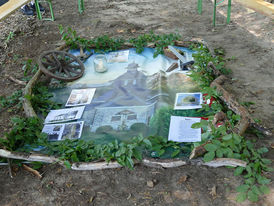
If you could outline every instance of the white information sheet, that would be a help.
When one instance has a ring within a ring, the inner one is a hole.
[[[65,106],[77,106],[89,104],[91,103],[91,99],[92,100],[95,93],[96,88],[88,88],[86,89],[73,89],[71,93]]]
[[[81,118],[85,108],[85,106],[81,106],[79,107],[75,107],[66,109],[52,110],[49,112],[45,120],[44,124],[54,123],[70,121],[79,119]]]
[[[201,118],[184,117],[180,116],[171,116],[171,117],[168,140],[178,142],[200,142],[201,140],[201,128],[195,129],[191,128],[192,124],[199,122],[200,122]]]

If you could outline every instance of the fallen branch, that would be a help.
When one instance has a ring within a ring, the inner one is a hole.
[[[5,75],[8,79],[20,85],[25,86],[27,85],[27,83],[23,81],[17,79],[9,75]]]
[[[216,91],[221,94],[219,98],[224,102],[225,102],[229,109],[231,109],[234,113],[239,114],[241,118],[238,122],[233,129],[233,133],[234,132],[240,135],[244,134],[244,133],[249,126],[252,126],[259,130],[264,134],[268,136],[272,136],[272,132],[265,127],[257,124],[254,121],[250,115],[246,108],[239,104],[232,94],[231,94],[225,90],[222,86],[222,85],[227,78],[223,75],[219,75],[210,85],[212,88],[216,88]],[[195,158],[204,154],[207,152],[204,147],[205,145],[210,143],[212,141],[209,141],[193,149],[191,153],[190,158],[191,159]],[[216,117],[218,116],[215,116],[217,122],[218,118],[224,118],[221,114],[219,115],[223,117]]]
[[[244,167],[246,167],[247,163],[247,162],[237,159],[229,158],[217,158],[209,162],[204,163],[201,165],[204,165],[216,168],[217,167],[228,166],[235,167],[239,166]]]
[[[225,90],[222,86],[223,82],[228,79],[223,75],[222,75],[218,77],[209,85],[213,88],[216,88],[216,91],[221,94],[220,99],[224,102],[225,102],[229,109],[230,109],[237,114],[241,116],[240,120],[235,127],[235,132],[240,135],[242,135],[248,127],[248,126],[252,126],[261,131],[264,135],[270,136],[273,134],[270,130],[263,126],[256,123],[250,115],[247,109],[238,103],[234,96]]]
[[[42,176],[37,170],[33,169],[32,168],[27,166],[28,165],[23,164],[23,167],[25,170],[30,172],[36,176],[40,179],[42,178]]]

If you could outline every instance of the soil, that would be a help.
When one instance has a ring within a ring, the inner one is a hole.
[[[17,11],[6,19],[0,22],[0,89],[0,96],[6,96],[23,87],[6,78],[6,73],[18,79],[23,79],[22,62],[30,58],[36,61],[42,51],[54,49],[61,44],[58,28],[59,24],[76,30],[81,36],[89,38],[105,34],[115,37],[123,36],[127,38],[148,32],[152,30],[156,33],[166,33],[177,32],[187,39],[196,38],[202,38],[213,48],[223,48],[226,52],[226,57],[232,59],[225,64],[232,70],[232,81],[226,84],[227,89],[235,95],[240,102],[256,102],[250,109],[253,117],[259,119],[273,131],[274,115],[274,24],[273,20],[233,2],[231,18],[232,22],[228,25],[219,25],[213,29],[212,24],[212,16],[213,6],[210,0],[203,1],[203,15],[197,15],[197,0],[172,1],[158,0],[120,0],[84,1],[86,10],[81,16],[78,12],[77,1],[70,1],[61,0],[52,2],[56,21],[40,21],[35,17],[27,17]],[[232,169],[224,168],[215,169],[199,166],[187,166],[171,169],[159,169],[136,166],[134,170],[120,169],[97,171],[71,171],[55,165],[47,165],[39,170],[43,175],[43,179],[39,180],[26,171],[20,168],[16,171],[16,175],[13,179],[9,178],[8,167],[0,166],[0,205],[238,205],[235,201],[235,188],[243,182],[242,177],[234,177]],[[0,128],[3,134],[10,129],[10,117],[16,115],[23,115],[22,111],[13,111],[3,110],[0,115]],[[260,198],[259,202],[253,203],[246,201],[241,205],[271,205],[274,200],[274,183],[270,183],[271,193]],[[268,147],[269,151],[266,156],[273,160],[274,152],[270,145],[274,143],[273,136],[256,141],[258,145]],[[226,1],[218,7],[217,24],[225,22],[226,8]],[[14,36],[8,43],[4,42],[10,32],[14,32]],[[268,178],[274,179],[273,174],[268,174]],[[212,191],[216,186],[216,195]]]

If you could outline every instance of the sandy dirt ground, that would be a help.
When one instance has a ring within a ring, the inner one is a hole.
[[[33,17],[26,17],[18,11],[0,23],[0,95],[8,95],[22,87],[7,79],[7,74],[19,79],[23,79],[22,62],[29,58],[36,60],[42,51],[56,48],[61,43],[58,28],[58,24],[75,29],[81,36],[90,38],[105,34],[115,37],[122,36],[127,38],[152,31],[156,33],[164,33],[179,32],[185,39],[202,38],[213,48],[223,48],[226,52],[226,57],[232,59],[225,64],[232,69],[232,81],[225,86],[238,98],[239,102],[251,101],[257,103],[250,108],[253,118],[261,119],[264,124],[273,130],[274,114],[274,21],[267,17],[234,3],[232,7],[232,22],[228,25],[222,25],[212,28],[212,1],[208,0],[203,1],[203,15],[197,15],[197,0],[104,0],[100,1],[90,0],[84,0],[86,9],[82,16],[78,13],[76,0],[72,1],[59,0],[53,2],[56,21],[40,21]],[[225,168],[214,169],[200,166],[185,166],[173,169],[153,169],[138,165],[134,170],[121,169],[98,171],[72,171],[53,165],[43,167],[40,171],[43,175],[43,179],[39,180],[26,171],[19,168],[14,178],[10,180],[7,167],[0,167],[0,205],[198,205],[238,205],[235,201],[235,188],[243,182],[242,178],[233,176],[233,170]],[[1,111],[0,118],[0,129],[2,136],[10,127],[10,117],[21,113]],[[271,191],[269,195],[261,197],[258,203],[245,202],[240,205],[273,205],[274,197],[274,182],[270,183]],[[274,142],[273,137],[258,140],[258,145],[263,145],[269,148],[268,158],[273,160],[274,152],[270,145]],[[226,9],[226,2],[218,7],[217,23],[221,24],[225,21]],[[6,45],[5,40],[10,32],[14,32],[14,37]],[[153,181],[157,182],[151,187],[147,186],[147,181]],[[212,195],[211,190],[214,186],[218,195]],[[269,174],[269,178],[274,179],[273,174]]]

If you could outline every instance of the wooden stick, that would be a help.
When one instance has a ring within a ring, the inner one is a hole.
[[[9,172],[10,177],[13,178],[12,169],[12,160],[9,158],[7,158],[8,162]]]
[[[5,75],[8,79],[20,85],[25,86],[27,85],[27,83],[23,81],[17,79],[9,75]]]
[[[23,167],[25,170],[30,172],[36,176],[40,179],[42,178],[42,175],[36,170],[32,168],[27,166],[28,165],[23,164]]]

